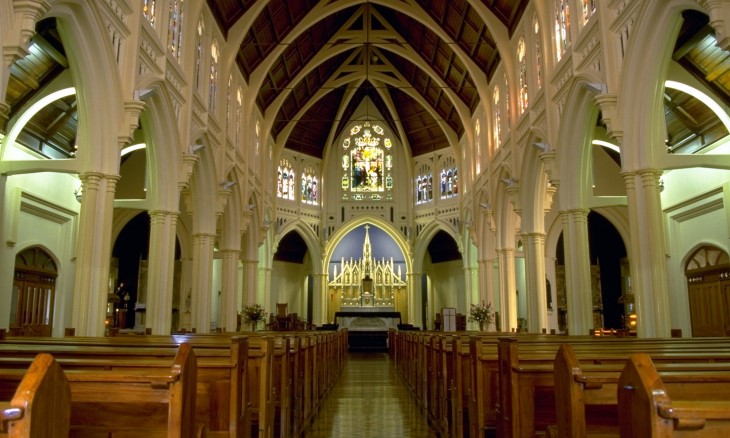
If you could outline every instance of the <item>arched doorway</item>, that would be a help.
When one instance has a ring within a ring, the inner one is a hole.
[[[36,246],[23,251],[16,256],[9,328],[12,336],[51,336],[52,328],[55,297],[55,284],[58,273],[56,264],[51,256],[41,248]]]
[[[692,331],[693,337],[726,336],[730,335],[730,258],[727,253],[719,248],[709,245],[701,247],[694,252],[686,264],[685,273],[688,283],[688,290]]]

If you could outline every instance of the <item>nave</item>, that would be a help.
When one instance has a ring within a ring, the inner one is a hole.
[[[305,438],[358,437],[404,437],[415,438],[436,436],[419,410],[405,383],[398,375],[387,353],[350,353],[342,374],[323,403]]]

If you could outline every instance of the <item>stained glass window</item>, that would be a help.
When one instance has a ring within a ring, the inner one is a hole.
[[[303,203],[307,204],[316,205],[318,202],[318,178],[313,167],[307,166],[302,174],[301,183],[301,198]]]
[[[277,197],[284,199],[294,200],[295,182],[295,173],[291,165],[288,160],[284,158],[279,163],[277,177]]]
[[[493,111],[494,121],[493,132],[495,148],[500,146],[501,142],[501,111],[500,104],[499,87],[495,87],[493,97]]]
[[[556,0],[555,21],[555,36],[556,57],[559,62],[570,43],[570,18],[568,0]]]
[[[156,4],[156,0],[144,0],[143,9],[143,16],[154,26],[155,22]]]
[[[374,125],[369,122],[352,126],[348,137],[343,140],[342,146],[344,150],[342,157],[342,166],[343,172],[342,179],[343,199],[368,200],[392,199],[393,178],[391,173],[393,165],[393,157],[391,153],[392,141],[389,137],[384,136],[384,129],[379,125]]]
[[[209,85],[209,102],[208,111],[213,112],[215,107],[218,77],[218,57],[219,57],[217,41],[213,41],[211,48],[210,82]]]
[[[481,172],[482,152],[481,136],[480,138],[481,130],[480,121],[478,118],[475,122],[475,138],[476,162],[476,173],[478,176]]]
[[[529,104],[528,97],[527,70],[525,47],[525,42],[524,37],[520,37],[518,44],[519,77],[519,105],[520,113],[524,113]]]
[[[203,48],[203,40],[204,24],[201,18],[197,27],[196,37],[195,44],[196,55],[195,66],[195,74],[194,78],[195,82],[195,90],[199,91],[201,70],[202,66]]]
[[[416,179],[415,190],[416,188],[416,204],[419,205],[433,201],[433,174],[431,168],[428,164],[423,164],[418,170],[418,175]]]
[[[236,135],[235,144],[239,144],[241,137],[242,110],[242,89],[240,85],[237,91],[236,104],[237,102],[236,111],[236,121],[235,119],[236,127]]]
[[[539,32],[539,23],[536,15],[533,20],[534,33],[535,43],[535,58],[536,80],[538,89],[542,88],[543,82],[542,59],[542,55],[541,40]]]
[[[182,45],[183,23],[183,4],[184,0],[169,0],[169,13],[170,11],[168,29],[168,47],[174,58],[179,60]]]
[[[596,7],[595,4],[595,0],[582,0],[583,18],[584,22],[587,22],[590,18],[595,12]]]
[[[509,83],[506,72],[503,77],[504,87],[505,93],[504,91],[505,112],[506,122],[508,129],[511,125],[511,115]]]
[[[440,195],[440,199],[449,199],[458,196],[458,175],[456,166],[452,157],[445,161],[445,167],[441,170]]]

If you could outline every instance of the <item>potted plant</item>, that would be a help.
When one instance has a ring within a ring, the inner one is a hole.
[[[264,307],[259,304],[254,304],[250,305],[244,305],[242,309],[242,313],[243,321],[251,324],[251,331],[256,331],[257,325],[259,321],[264,320],[266,313]]]
[[[480,331],[484,331],[488,326],[494,322],[495,313],[492,309],[492,304],[483,302],[476,304],[471,304],[470,313],[470,321],[478,322]]]

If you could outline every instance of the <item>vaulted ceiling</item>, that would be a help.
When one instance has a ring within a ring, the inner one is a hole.
[[[466,0],[416,0],[409,2],[377,1],[344,2],[329,0],[270,0],[253,21],[244,37],[236,58],[237,64],[246,81],[258,91],[256,101],[259,110],[272,120],[272,135],[288,148],[321,158],[328,139],[338,135],[358,107],[365,101],[402,142],[409,145],[414,156],[448,147],[464,133],[463,120],[470,118],[480,99],[470,69],[491,78],[501,60],[492,32],[475,8]],[[248,0],[207,0],[224,35],[257,2]],[[485,8],[511,35],[529,0],[480,0]]]

